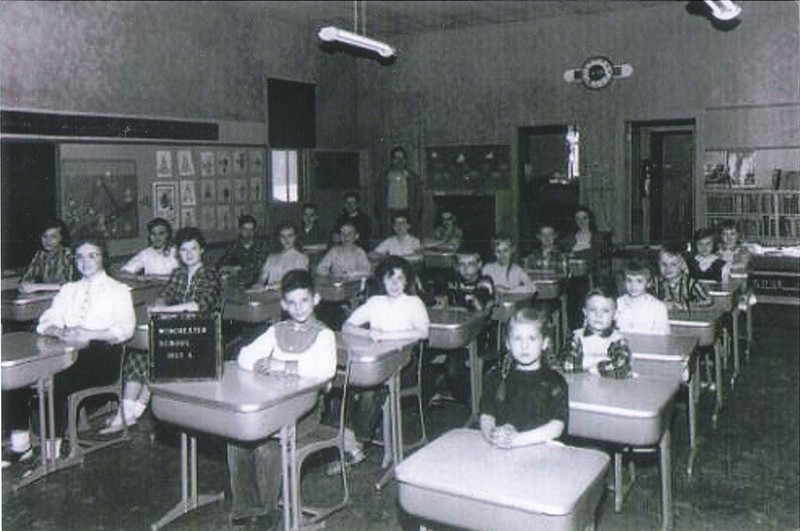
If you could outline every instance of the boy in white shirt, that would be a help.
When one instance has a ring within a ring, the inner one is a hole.
[[[401,212],[394,214],[392,218],[394,235],[389,237],[381,242],[370,254],[371,257],[376,259],[383,256],[392,255],[408,258],[420,255],[422,251],[421,243],[419,239],[409,233],[410,224],[406,212]]]
[[[636,259],[632,259],[625,267],[625,288],[626,294],[617,299],[617,308],[615,318],[619,331],[628,332],[658,334],[669,334],[670,330],[668,318],[668,310],[666,304],[649,293],[648,288],[651,283],[652,273],[649,267]]]

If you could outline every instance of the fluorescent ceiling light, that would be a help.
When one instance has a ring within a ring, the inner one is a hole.
[[[320,28],[318,35],[321,40],[328,42],[339,42],[378,53],[382,57],[389,58],[395,55],[395,49],[391,46],[385,43],[354,33],[331,26]]]
[[[704,0],[705,3],[711,8],[712,14],[717,20],[727,21],[736,18],[741,13],[742,8],[734,3],[732,0]]]

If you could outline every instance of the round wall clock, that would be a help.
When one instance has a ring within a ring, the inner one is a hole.
[[[603,88],[610,84],[614,76],[614,64],[608,59],[601,56],[589,57],[583,64],[581,68],[581,72],[580,81],[587,89],[598,90]]]

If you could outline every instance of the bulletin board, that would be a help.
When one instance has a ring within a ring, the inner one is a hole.
[[[209,241],[230,239],[230,232],[236,230],[238,217],[246,213],[254,216],[260,227],[267,227],[267,206],[265,193],[267,180],[266,150],[263,146],[231,145],[62,144],[59,151],[60,211],[72,232],[87,230],[103,233],[109,241],[113,254],[134,252],[146,241],[146,224],[153,217],[167,218],[175,230],[187,226],[195,226],[201,229]]]
[[[426,152],[427,187],[433,191],[474,190],[484,191],[506,189],[510,188],[511,172],[510,145],[484,145],[482,146],[457,146],[427,147]]]

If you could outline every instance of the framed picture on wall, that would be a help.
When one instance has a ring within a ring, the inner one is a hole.
[[[216,203],[216,182],[212,179],[201,179],[200,182],[200,202],[207,205]]]
[[[472,146],[457,146],[427,147],[426,152],[426,165],[427,185],[430,190],[491,190],[506,189],[510,188],[511,172],[510,145],[486,145]]]
[[[200,175],[203,177],[213,177],[215,173],[215,159],[214,152],[209,151],[200,152]]]
[[[178,186],[177,182],[155,182],[153,185],[153,201],[154,209],[153,213],[154,217],[161,217],[173,223],[177,222],[177,202]]]
[[[248,166],[248,159],[247,152],[243,150],[238,150],[233,153],[233,173],[238,174],[243,174],[247,172]]]
[[[200,214],[199,225],[201,229],[206,230],[216,230],[216,205],[212,205],[204,205],[200,207]]]
[[[179,176],[183,177],[194,176],[195,174],[195,169],[191,150],[177,150],[178,172]]]
[[[156,174],[158,178],[169,178],[173,177],[172,152],[168,150],[156,151]]]
[[[181,206],[193,206],[197,204],[196,195],[196,188],[194,180],[181,180],[180,183],[180,190]]]
[[[231,152],[227,151],[217,152],[216,160],[217,164],[217,176],[226,176],[233,173],[233,161]]]

